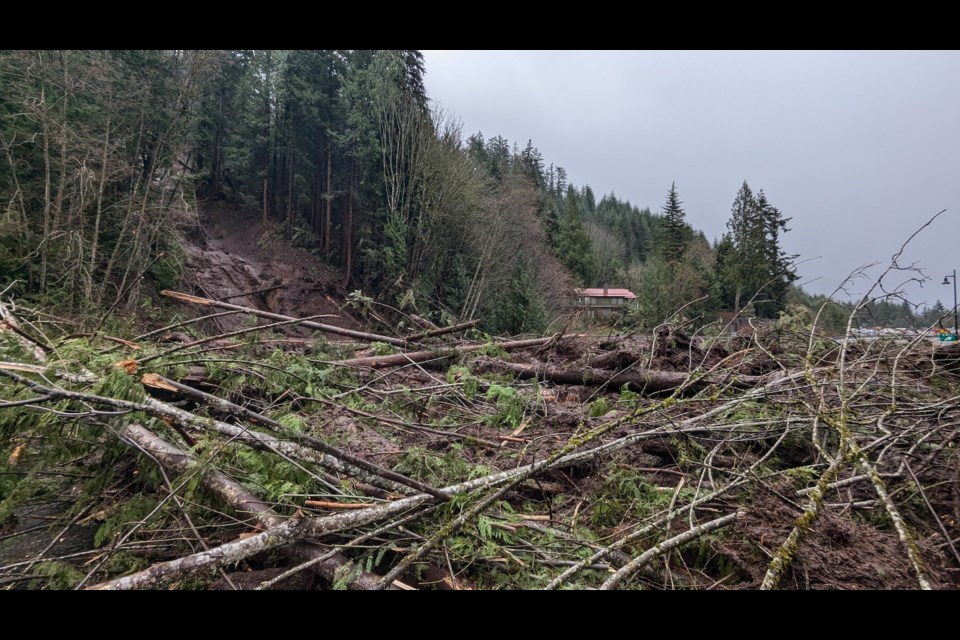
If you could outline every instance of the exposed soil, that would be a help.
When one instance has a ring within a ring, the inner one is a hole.
[[[791,568],[780,585],[780,589],[817,589],[872,590],[917,589],[917,579],[895,531],[886,526],[878,527],[885,519],[881,508],[860,511],[855,517],[849,512],[826,509],[814,524],[798,550]],[[800,511],[788,505],[773,492],[755,496],[744,517],[718,547],[726,557],[736,564],[742,587],[759,588],[770,558],[767,554],[779,546],[789,533]],[[918,540],[918,546],[934,581],[942,588],[952,587],[949,573],[938,570],[947,560],[936,546],[943,538]],[[792,491],[789,486],[780,486],[778,492],[787,495]]]
[[[202,227],[185,245],[188,262],[182,289],[199,295],[269,312],[301,318],[320,315],[327,316],[317,321],[345,328],[356,329],[360,325],[343,307],[347,290],[341,285],[342,274],[305,249],[292,246],[280,233],[281,227],[273,222],[264,223],[258,214],[235,210],[218,201],[202,207]],[[247,320],[245,315],[231,315],[216,319],[220,330],[227,331],[241,328]],[[310,335],[310,329],[284,328],[287,334],[304,336]],[[257,293],[249,293],[276,286],[279,288]]]

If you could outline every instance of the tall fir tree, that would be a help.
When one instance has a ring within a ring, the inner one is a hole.
[[[557,256],[566,267],[583,283],[588,283],[595,270],[593,260],[592,243],[580,211],[579,200],[576,189],[569,184],[560,221],[557,242]]]
[[[769,203],[762,189],[757,194],[758,213],[764,234],[763,255],[767,279],[763,287],[763,299],[757,306],[757,312],[760,317],[773,318],[786,306],[785,298],[790,286],[797,279],[794,264],[797,255],[788,255],[783,249],[780,243],[780,236],[790,230],[786,225],[790,218],[784,218],[780,210]]]
[[[659,247],[659,254],[668,263],[680,260],[687,246],[692,238],[692,231],[685,221],[685,212],[681,207],[682,203],[679,199],[674,181],[667,196],[666,204],[663,209],[663,223]]]
[[[717,282],[714,287],[724,299],[725,305],[738,312],[749,301],[753,301],[753,310],[759,317],[774,318],[785,305],[785,297],[790,285],[797,277],[792,263],[796,256],[786,254],[780,245],[780,236],[789,230],[780,210],[770,204],[762,190],[756,196],[745,180],[735,198],[727,226],[729,230],[718,246]]]

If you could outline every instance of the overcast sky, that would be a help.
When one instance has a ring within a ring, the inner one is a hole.
[[[598,199],[607,192],[658,212],[674,180],[689,222],[712,241],[722,235],[737,190],[745,179],[754,191],[763,188],[769,200],[793,221],[783,241],[786,251],[814,259],[798,267],[805,290],[829,294],[857,267],[878,261],[885,265],[909,235],[940,210],[948,210],[912,241],[901,264],[918,262],[930,279],[923,287],[909,286],[910,301],[931,304],[938,298],[952,307],[953,289],[940,284],[960,259],[960,52],[823,52],[425,51],[427,93],[433,101],[461,118],[465,135],[481,131],[487,139],[499,134],[523,147],[530,138],[548,163],[565,167],[571,184],[591,186]],[[852,287],[857,296],[866,292],[866,279]]]

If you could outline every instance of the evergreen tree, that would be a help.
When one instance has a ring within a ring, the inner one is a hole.
[[[714,288],[737,313],[746,301],[754,300],[754,311],[759,317],[774,318],[785,305],[785,297],[790,285],[797,278],[792,262],[796,256],[787,255],[781,247],[780,236],[789,230],[780,211],[768,202],[762,190],[755,196],[745,180],[732,205],[731,216],[727,224],[729,231],[718,246],[717,280]]]
[[[679,200],[675,183],[673,183],[667,197],[666,203],[663,209],[663,225],[659,245],[659,254],[667,263],[678,261],[692,238],[692,231],[685,221],[685,213],[681,207],[682,202]]]
[[[942,302],[938,299],[935,304],[925,310],[918,319],[921,325],[926,327],[947,325],[952,327],[952,318],[948,317],[953,313],[946,309]]]
[[[591,240],[580,212],[577,193],[574,187],[568,186],[558,233],[557,246],[557,256],[561,261],[578,279],[582,283],[589,283],[595,268],[593,261]]]
[[[763,300],[758,303],[757,308],[758,316],[768,318],[777,317],[778,312],[785,308],[785,298],[790,286],[797,278],[793,264],[797,256],[786,254],[780,244],[780,235],[789,231],[786,225],[790,218],[785,219],[779,209],[770,205],[762,189],[757,194],[757,208],[763,233],[763,252],[762,259],[765,266],[767,280],[763,286]]]
[[[533,146],[532,141],[528,139],[527,145],[521,154],[521,164],[525,174],[534,184],[539,190],[543,190],[546,184],[544,174],[543,159],[541,154],[537,148]]]
[[[580,200],[581,207],[584,215],[590,216],[594,214],[596,210],[596,204],[594,192],[589,185],[586,185],[581,189]]]

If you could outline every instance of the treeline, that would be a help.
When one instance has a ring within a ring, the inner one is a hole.
[[[638,207],[609,194],[597,203],[591,187],[552,189],[553,245],[562,262],[583,283],[591,286],[614,285],[628,287],[637,294],[638,307],[632,318],[649,327],[663,321],[682,309],[682,315],[700,325],[712,321],[720,310],[740,311],[763,318],[776,318],[786,307],[796,276],[793,255],[786,254],[781,241],[789,220],[769,202],[762,190],[755,194],[745,181],[734,198],[727,226],[729,231],[713,243],[689,225],[676,183],[671,186],[658,213]]]
[[[947,329],[953,329],[954,319],[952,309],[947,309],[939,300],[933,305],[924,309],[918,309],[907,301],[880,300],[870,302],[857,312],[853,326],[867,328],[877,327],[886,328],[914,328],[921,329],[936,326]]]
[[[38,292],[50,302],[78,310],[107,309],[136,302],[141,274],[148,269],[165,284],[175,283],[179,256],[174,235],[168,232],[187,213],[180,195],[185,170],[176,163],[195,124],[194,110],[206,81],[218,64],[214,52],[112,51],[0,51],[0,236],[0,282],[13,293]]]
[[[432,108],[425,91],[423,56],[414,50],[235,50],[227,51],[0,51],[0,196],[5,207],[0,218],[0,277],[26,292],[35,292],[80,310],[135,306],[145,275],[161,286],[173,286],[183,263],[173,229],[190,218],[192,197],[219,198],[281,222],[291,237],[343,271],[343,284],[404,311],[411,310],[441,322],[479,318],[489,332],[542,331],[551,317],[568,306],[573,286],[624,286],[637,292],[639,306],[630,319],[651,327],[678,311],[698,324],[711,321],[722,308],[774,319],[786,306],[796,275],[781,242],[789,219],[745,182],[735,195],[725,235],[712,243],[687,223],[679,189],[673,184],[657,212],[570,183],[564,168],[546,163],[530,140],[523,148],[499,136],[464,135],[454,117]]]
[[[4,207],[0,220],[0,278],[16,284],[11,292],[39,295],[77,311],[135,307],[145,279],[173,287],[183,264],[174,229],[188,221],[193,198],[224,198],[236,206],[263,209],[265,216],[282,221],[291,236],[343,271],[343,284],[405,310],[416,310],[438,319],[482,317],[489,330],[518,332],[541,329],[564,301],[572,283],[552,252],[540,210],[540,190],[529,171],[512,159],[494,171],[470,151],[455,120],[430,108],[423,87],[423,56],[417,51],[0,51],[0,194]]]

